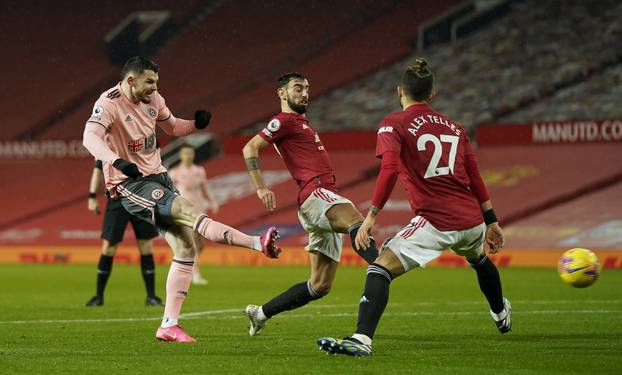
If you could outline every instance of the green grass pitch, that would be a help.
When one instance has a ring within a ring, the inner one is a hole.
[[[205,287],[192,286],[183,311],[187,316],[181,321],[185,329],[200,341],[195,344],[161,343],[153,339],[162,313],[161,309],[144,307],[144,291],[138,266],[115,265],[106,294],[105,307],[87,309],[81,305],[94,293],[95,265],[44,266],[0,265],[0,374],[135,374],[220,374],[229,373],[340,374],[344,373],[491,374],[591,374],[622,373],[622,271],[604,271],[597,283],[588,289],[574,289],[562,284],[555,269],[501,269],[506,297],[513,303],[513,332],[500,335],[491,321],[484,298],[480,294],[474,272],[468,269],[437,269],[416,270],[394,281],[388,306],[375,337],[373,358],[357,358],[327,355],[315,346],[316,338],[326,336],[340,337],[351,334],[356,322],[357,304],[363,287],[365,269],[341,267],[331,293],[322,300],[272,319],[260,337],[249,337],[242,310],[247,303],[261,304],[278,292],[309,277],[305,267],[202,267],[210,283]],[[158,267],[158,292],[163,297],[167,267]]]

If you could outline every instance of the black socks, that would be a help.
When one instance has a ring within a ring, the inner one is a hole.
[[[390,284],[392,280],[390,272],[384,267],[377,264],[372,264],[368,267],[364,293],[360,301],[357,328],[355,333],[365,335],[372,339],[380,319],[388,302]]]
[[[308,281],[294,285],[262,306],[262,309],[266,317],[269,318],[281,312],[298,308],[305,305],[311,301],[324,297],[317,293],[311,286],[310,282]]]
[[[96,291],[96,296],[103,298],[105,288],[111,272],[113,261],[113,257],[101,254],[100,259],[99,258]]]
[[[369,264],[371,264],[375,261],[379,254],[376,245],[374,237],[370,237],[370,244],[369,248],[365,249],[357,249],[355,245],[355,239],[362,223],[363,222],[359,222],[352,225],[348,230],[351,241],[352,247],[357,253],[360,256]]]
[[[502,288],[498,270],[488,257],[484,255],[476,263],[470,263],[471,267],[476,271],[480,288],[488,301],[491,310],[495,313],[500,313],[504,308]]]
[[[148,297],[155,297],[155,267],[153,254],[146,255],[141,255],[141,270],[143,279],[145,284],[146,292]]]

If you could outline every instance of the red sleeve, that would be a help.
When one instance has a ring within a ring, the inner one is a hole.
[[[489,200],[490,199],[488,191],[484,182],[480,174],[477,164],[476,158],[469,139],[467,135],[465,146],[465,169],[468,176],[470,180],[470,188],[474,195],[477,199],[480,204]]]
[[[378,208],[382,209],[390,196],[398,177],[399,154],[391,150],[383,152],[382,157],[381,168],[377,179],[372,200],[372,205]]]
[[[287,126],[284,126],[283,120],[277,118],[273,118],[267,125],[267,126],[258,133],[259,136],[269,143],[273,143],[277,142],[284,137],[287,133]]]
[[[398,157],[401,153],[402,141],[399,133],[398,132],[397,124],[393,124],[390,120],[383,119],[380,124],[379,129],[377,135],[376,156],[381,157],[385,152],[390,151],[397,153]]]

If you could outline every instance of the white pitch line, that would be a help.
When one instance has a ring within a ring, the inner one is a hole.
[[[162,317],[143,317],[141,318],[118,318],[84,319],[44,320],[24,320],[0,321],[0,324],[10,325],[31,324],[58,324],[81,323],[114,323],[144,321],[158,321]],[[212,310],[186,313],[181,315],[179,319],[245,319],[242,309],[223,309],[221,310]],[[605,310],[601,309],[587,310],[524,310],[514,313],[520,315],[537,315],[560,314],[619,314],[622,318],[622,310]],[[485,310],[480,311],[456,311],[452,312],[438,311],[398,312],[388,312],[383,314],[383,316],[452,316],[475,315],[486,314]],[[356,312],[320,313],[312,314],[308,313],[302,314],[287,313],[279,317],[279,319],[330,317],[342,317],[357,316]],[[341,307],[355,307],[358,305],[319,305],[314,308]],[[238,313],[234,315],[222,316],[222,314]]]

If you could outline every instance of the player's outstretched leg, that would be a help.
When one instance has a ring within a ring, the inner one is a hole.
[[[194,264],[195,246],[192,236],[192,232],[189,228],[176,226],[168,230],[165,235],[165,238],[174,252],[174,256],[169,271],[166,284],[166,299],[164,315],[162,322],[156,333],[156,338],[163,341],[184,342],[195,342],[196,340],[187,334],[178,323],[182,305],[187,296],[191,281]]]
[[[245,308],[245,313],[250,320],[249,336],[256,336],[264,327],[268,319],[282,312],[292,310],[303,306],[328,294],[332,285],[336,272],[338,266],[337,262],[322,254],[318,253],[310,253],[311,272],[311,276],[310,280],[296,284],[261,306],[249,305]]]
[[[236,229],[216,221],[204,214],[198,214],[190,202],[180,196],[176,197],[172,205],[171,214],[176,224],[191,227],[198,234],[210,241],[225,244],[249,248],[261,252],[268,257],[276,259],[281,251],[277,244],[279,237],[278,230],[274,227],[270,227],[263,236],[250,236]]]
[[[502,334],[510,331],[512,326],[511,319],[511,305],[509,301],[503,297],[501,282],[498,269],[486,255],[482,255],[480,258],[474,261],[468,260],[472,268],[476,271],[480,288],[489,303],[490,311],[496,326]]]
[[[197,217],[193,227],[196,233],[211,241],[224,244],[244,247],[262,252],[266,256],[270,258],[277,258],[281,251],[277,244],[279,237],[278,230],[274,227],[270,227],[263,236],[250,236],[245,234],[238,230],[213,220],[206,215],[202,214]]]
[[[356,333],[341,340],[329,337],[320,338],[316,342],[321,350],[334,354],[343,354],[355,356],[369,356],[372,352],[372,341],[374,334],[388,301],[390,285],[394,277],[398,276],[405,272],[404,268],[399,260],[389,248],[388,251],[384,251],[377,260],[377,262],[368,266],[365,287],[364,291],[359,303],[359,312]]]

